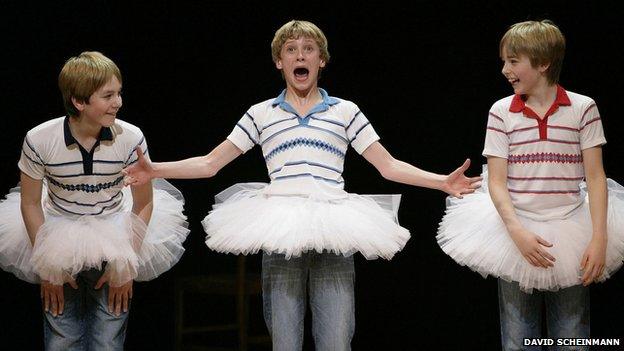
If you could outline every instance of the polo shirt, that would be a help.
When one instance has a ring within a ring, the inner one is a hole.
[[[564,89],[558,85],[556,99],[541,121],[536,113],[526,106],[522,96],[518,95],[509,96],[498,101],[490,109],[483,155],[504,158],[508,160],[508,171],[507,184],[513,205],[519,214],[538,220],[560,219],[566,217],[583,202],[579,185],[584,178],[582,150],[605,144],[606,140],[596,103],[590,98]]]
[[[32,178],[45,181],[48,196],[44,198],[43,206],[47,213],[66,216],[103,215],[121,211],[123,180],[122,169],[138,160],[134,148],[140,145],[147,155],[147,145],[141,130],[132,124],[117,119],[111,128],[102,128],[98,139],[91,150],[85,150],[76,140],[72,134],[69,125],[69,117],[60,117],[43,123],[30,130],[25,137],[18,166],[21,171]]]
[[[366,117],[353,102],[329,96],[325,90],[319,89],[322,101],[311,109],[305,116],[300,116],[292,106],[285,100],[286,89],[278,97],[257,104],[248,109],[227,138],[245,153],[255,145],[259,145],[262,150],[271,184],[266,192],[278,195],[305,195],[322,194],[327,198],[344,197],[344,180],[342,176],[344,160],[349,144],[360,154],[380,138]]]

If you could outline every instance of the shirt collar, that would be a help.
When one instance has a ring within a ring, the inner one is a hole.
[[[64,140],[67,147],[73,144],[78,144],[77,140],[74,137],[71,133],[71,130],[69,124],[69,116],[66,116],[64,120]],[[99,141],[106,140],[113,140],[113,135],[111,129],[108,127],[102,127],[98,139]]]
[[[325,111],[331,106],[338,104],[340,101],[337,99],[328,95],[328,94],[323,88],[318,88],[319,92],[321,95],[322,101],[311,109],[308,115],[318,112]],[[272,105],[273,107],[278,106],[284,110],[292,113],[297,114],[293,107],[285,100],[286,92],[285,88],[278,97],[273,100]]]
[[[556,98],[551,107],[549,111],[553,111],[557,109],[554,107],[564,106],[570,106],[571,102],[565,90],[561,85],[557,85],[557,89]],[[513,98],[510,106],[508,111],[516,113],[524,112],[526,108],[525,102],[526,96],[518,94],[515,94]]]

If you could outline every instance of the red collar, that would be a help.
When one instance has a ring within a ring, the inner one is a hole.
[[[513,99],[508,111],[516,113],[523,112],[527,117],[536,118],[540,119],[535,112],[525,105],[525,96],[516,94]],[[559,106],[570,106],[571,102],[564,88],[557,84],[557,91],[556,98],[544,117],[545,118],[551,115],[557,110]]]

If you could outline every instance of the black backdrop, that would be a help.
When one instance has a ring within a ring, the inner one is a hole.
[[[394,156],[431,171],[448,173],[468,157],[474,161],[469,173],[478,174],[484,160],[481,155],[487,112],[493,101],[513,93],[501,74],[498,41],[510,24],[529,19],[552,18],[566,35],[568,46],[561,81],[564,88],[593,97],[598,103],[609,143],[603,148],[607,176],[624,183],[621,109],[624,51],[621,45],[624,34],[621,11],[613,4],[515,1],[452,2],[430,1],[360,3],[356,2],[271,2],[248,4],[220,1],[115,1],[93,0],[49,4],[33,1],[1,1],[0,6],[0,68],[2,119],[0,156],[3,194],[18,181],[17,162],[24,133],[35,125],[64,113],[55,78],[66,59],[85,50],[100,50],[116,62],[124,74],[124,106],[119,117],[141,127],[148,139],[152,160],[170,160],[206,153],[224,139],[249,105],[278,95],[284,84],[271,61],[270,44],[274,31],[291,18],[306,19],[318,24],[327,35],[332,58],[319,84],[332,95],[355,101],[367,115]],[[391,261],[356,259],[356,331],[352,346],[356,350],[500,349],[496,283],[457,265],[441,252],[435,241],[436,228],[444,209],[444,193],[385,182],[368,163],[351,150],[347,157],[345,175],[348,191],[359,193],[403,193],[400,221],[413,234],[405,249]],[[178,276],[234,271],[235,257],[208,252],[199,222],[210,208],[213,194],[238,181],[267,181],[266,169],[257,147],[228,166],[213,180],[172,181],[185,195],[192,232],[185,244],[188,251],[176,267],[153,282],[135,284],[135,296],[126,345],[129,350],[168,350],[173,348],[173,280]],[[14,349],[41,349],[42,332],[37,288],[1,271],[0,276],[0,340]],[[592,336],[624,338],[623,273],[619,272],[609,282],[592,287]],[[217,300],[200,314],[206,320],[223,316]],[[259,255],[250,258],[249,269],[259,271]],[[262,327],[259,308],[255,308],[253,322]]]

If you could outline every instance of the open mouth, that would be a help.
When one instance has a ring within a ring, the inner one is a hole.
[[[304,80],[308,77],[309,73],[309,70],[306,68],[300,67],[302,68],[296,68],[294,71],[295,78],[299,80]]]
[[[519,82],[519,79],[509,79],[509,82],[513,85]]]

